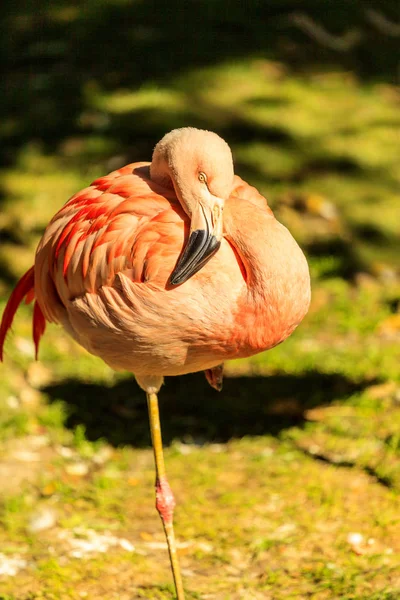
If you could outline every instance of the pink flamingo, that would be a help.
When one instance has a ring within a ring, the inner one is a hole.
[[[306,314],[310,299],[309,271],[305,257],[288,230],[275,219],[265,199],[252,187],[234,174],[230,147],[216,133],[190,128],[170,131],[156,146],[150,163],[133,163],[100,178],[71,198],[54,217],[46,229],[37,249],[34,266],[20,279],[5,308],[0,329],[0,359],[6,335],[21,300],[35,301],[33,311],[33,336],[36,352],[47,321],[58,323],[81,345],[115,369],[133,372],[139,385],[146,392],[156,471],[156,506],[164,525],[177,598],[183,600],[184,594],[177,555],[173,524],[174,499],[165,472],[157,396],[165,375],[178,375],[204,370],[209,383],[219,391],[222,386],[223,360],[250,356],[277,345],[290,335]]]

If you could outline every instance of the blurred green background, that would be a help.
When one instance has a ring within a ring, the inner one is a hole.
[[[19,276],[32,264],[35,248],[50,217],[76,191],[100,175],[135,160],[150,160],[153,145],[170,129],[188,125],[215,130],[232,146],[236,172],[266,195],[279,220],[288,226],[308,256],[313,282],[313,302],[307,319],[287,342],[268,353],[229,364],[223,392],[216,395],[200,374],[168,380],[160,393],[168,473],[177,498],[176,527],[189,599],[303,599],[394,600],[400,597],[400,501],[400,266],[400,89],[400,15],[397,1],[366,2],[329,0],[246,2],[211,0],[9,2],[1,7],[0,182],[0,311]],[[35,364],[31,339],[31,307],[22,306],[7,342],[5,362],[0,368],[0,600],[173,598],[161,526],[153,506],[153,467],[144,396],[128,374],[116,374],[71,341],[58,327],[49,327]]]

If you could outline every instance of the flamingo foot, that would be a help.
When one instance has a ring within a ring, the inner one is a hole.
[[[223,381],[223,371],[225,365],[221,364],[217,366],[210,369],[206,369],[204,372],[207,380],[211,387],[212,387],[218,391],[222,391]]]

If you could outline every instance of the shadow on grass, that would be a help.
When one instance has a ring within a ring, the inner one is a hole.
[[[322,374],[316,371],[297,375],[284,375],[225,378],[223,391],[219,394],[209,387],[202,373],[167,379],[159,395],[164,444],[169,445],[173,439],[186,440],[201,444],[208,442],[225,442],[232,438],[269,434],[276,435],[285,429],[305,422],[305,410],[318,405],[324,405],[362,390],[367,384],[354,382],[338,374]],[[103,438],[113,445],[131,445],[135,447],[150,447],[150,439],[145,395],[132,378],[120,382],[110,389],[101,385],[83,383],[78,380],[68,380],[60,384],[46,387],[42,391],[48,395],[51,401],[62,400],[68,405],[69,414],[66,425],[71,429],[82,423],[86,428],[86,436],[92,441]]]

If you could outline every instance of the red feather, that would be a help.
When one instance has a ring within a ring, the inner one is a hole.
[[[39,304],[35,301],[33,313],[33,337],[35,348],[35,357],[37,361],[38,355],[39,343],[41,338],[45,331],[46,325],[46,321],[43,314]]]
[[[6,336],[11,326],[16,312],[23,299],[28,295],[31,297],[32,291],[34,288],[34,267],[31,267],[21,278],[18,282],[9,299],[5,308],[0,327],[0,361],[3,361],[3,349]]]

